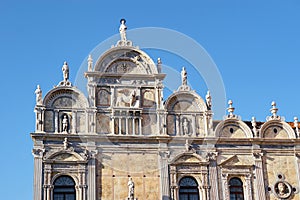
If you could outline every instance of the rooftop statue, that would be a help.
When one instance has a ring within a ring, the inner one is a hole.
[[[121,24],[119,30],[121,38],[121,41],[126,41],[127,40],[126,35],[127,26],[125,25],[126,21],[125,19],[121,19],[120,22]]]

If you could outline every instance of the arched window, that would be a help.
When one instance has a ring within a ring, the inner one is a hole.
[[[181,179],[179,184],[180,188],[179,189],[179,200],[199,200],[199,195],[198,184],[196,180],[192,177],[185,177]]]
[[[74,180],[71,177],[67,176],[61,176],[57,178],[54,183],[53,200],[75,200],[76,198],[75,188],[75,184]]]
[[[230,200],[244,200],[243,185],[243,181],[242,183],[241,179],[237,178],[231,178],[229,182],[230,198]]]

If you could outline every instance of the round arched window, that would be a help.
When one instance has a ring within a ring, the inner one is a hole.
[[[231,178],[229,182],[230,198],[230,200],[244,200],[243,185],[243,181],[242,183],[241,179],[237,178]]]
[[[196,180],[192,177],[185,177],[181,179],[179,183],[180,188],[179,191],[179,200],[199,200],[199,195],[198,184]]]
[[[75,188],[75,184],[74,180],[71,177],[67,176],[61,176],[57,178],[54,183],[53,200],[75,200],[76,198]]]

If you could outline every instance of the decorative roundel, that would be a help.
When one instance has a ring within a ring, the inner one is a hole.
[[[292,193],[292,188],[290,184],[288,182],[280,180],[281,181],[276,182],[276,184],[274,186],[275,195],[279,198],[284,199],[286,199],[290,197]]]

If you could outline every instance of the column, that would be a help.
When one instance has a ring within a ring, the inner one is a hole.
[[[255,152],[253,153],[255,160],[255,182],[256,190],[256,195],[255,199],[259,200],[262,199],[266,199],[266,192],[264,179],[263,166],[263,153],[261,152]]]
[[[133,126],[132,130],[132,134],[135,135],[135,121],[136,119],[133,115],[132,120],[133,120],[132,123],[132,128]]]
[[[229,200],[230,198],[229,193],[228,178],[228,174],[222,174],[221,183],[222,181],[222,186],[223,200]]]
[[[252,194],[252,189],[251,180],[252,176],[249,174],[245,176],[245,200],[251,200],[253,199]]]
[[[92,124],[91,125],[92,129],[92,133],[96,133],[96,124],[97,110],[95,110],[97,109],[93,110],[92,115]]]
[[[141,117],[137,118],[139,119],[139,135],[142,135],[142,121]]]
[[[165,151],[161,151],[163,152],[159,152],[159,157],[160,171],[160,175],[161,185],[160,185],[162,200],[169,200],[170,198],[169,178],[168,165],[168,161],[167,161],[169,154],[169,152]]]
[[[111,94],[110,107],[114,107],[115,105],[114,99],[115,95],[115,88],[113,85],[111,88]]]
[[[121,117],[119,117],[118,120],[118,127],[119,131],[118,129],[119,133],[117,134],[121,135],[122,131],[122,124]]]
[[[88,191],[87,195],[89,198],[89,200],[96,200],[96,190],[97,192],[96,183],[96,153],[98,152],[94,151],[96,152],[91,152],[91,157],[88,163],[88,178],[87,176],[88,182]]]
[[[82,192],[82,200],[86,200],[86,187],[87,189],[86,182],[86,176],[84,171],[82,174],[82,187],[83,185]]]
[[[72,122],[72,133],[77,133],[77,128],[76,130],[77,124],[77,111],[73,111]]]
[[[129,135],[128,122],[129,118],[128,120],[129,116],[129,114],[127,110],[125,118],[126,122],[125,120],[125,124],[126,128],[125,126],[126,134],[127,135]]]
[[[42,174],[43,176],[42,162],[43,152],[45,152],[41,149],[33,149],[34,163],[34,187],[33,199],[36,200],[41,200],[42,196],[43,187],[42,186]]]
[[[197,127],[195,121],[196,123],[196,115],[193,115],[192,120],[192,126],[190,126],[192,130],[192,134],[195,138],[196,136],[196,129]]]
[[[113,116],[111,116],[110,120],[111,118],[111,123],[110,121],[111,125],[111,134],[115,134],[115,117]]]
[[[54,110],[55,114],[55,122],[54,127],[55,125],[55,133],[58,133],[59,131],[59,111],[58,110]]]
[[[175,115],[175,122],[176,120],[175,125],[175,132],[176,136],[180,136],[181,135],[180,126],[180,122],[179,118],[180,116],[179,115]]]
[[[217,156],[217,152],[211,152],[209,158],[210,162],[209,167],[209,177],[210,183],[209,183],[211,187],[210,188],[210,200],[219,200],[219,192],[218,179],[217,162],[216,163]]]
[[[208,176],[207,172],[203,172],[202,175],[202,181],[203,181],[202,185],[203,183],[202,188],[204,189],[204,193],[205,195],[203,196],[203,200],[208,200],[210,195],[209,194],[210,187],[208,183]]]

